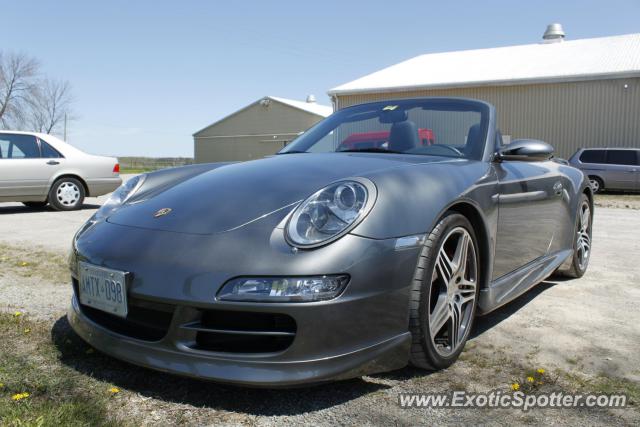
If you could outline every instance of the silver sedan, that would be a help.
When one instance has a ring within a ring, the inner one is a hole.
[[[118,158],[89,155],[53,136],[45,134],[13,131],[0,131],[0,202],[21,202],[27,206],[37,208],[48,205],[57,210],[73,210],[81,207],[86,196],[94,197],[110,193],[122,183],[119,172]]]

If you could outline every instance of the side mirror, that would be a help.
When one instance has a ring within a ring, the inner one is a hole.
[[[502,148],[496,153],[495,160],[500,161],[545,161],[552,158],[554,150],[551,145],[542,141],[530,139],[522,139],[514,141],[508,145]]]

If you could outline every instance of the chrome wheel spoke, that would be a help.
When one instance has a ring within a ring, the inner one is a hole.
[[[470,237],[466,232],[460,235],[453,258],[452,262],[455,269],[454,273],[464,277],[466,266]]]
[[[441,278],[447,284],[450,282],[455,271],[454,266],[442,247],[439,252],[436,265]]]
[[[451,308],[445,297],[441,297],[438,301],[433,311],[430,315],[430,331],[432,340],[436,335],[443,327],[451,317]]]
[[[461,305],[454,302],[450,303],[451,309],[451,318],[449,334],[450,336],[451,350],[453,351],[458,346],[460,338],[462,325],[463,317],[464,312]]]
[[[475,299],[476,290],[476,286],[475,282],[470,281],[466,280],[462,280],[458,285],[457,293],[459,298],[460,304],[463,305],[466,303]]]

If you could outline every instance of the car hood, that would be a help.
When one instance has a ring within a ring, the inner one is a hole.
[[[272,214],[279,213],[283,217],[296,205],[319,189],[337,180],[351,177],[362,176],[424,163],[456,162],[461,160],[447,158],[410,155],[371,154],[357,153],[328,153],[324,154],[298,154],[280,155],[253,161],[223,165],[178,182],[174,185],[164,185],[160,191],[145,190],[149,197],[140,201],[136,200],[120,209],[107,219],[110,223],[165,231],[198,234],[214,234],[236,229]],[[170,208],[168,215],[155,216],[160,209]]]

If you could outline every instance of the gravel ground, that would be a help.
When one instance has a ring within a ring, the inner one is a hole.
[[[511,383],[538,368],[546,369],[544,384],[539,391],[593,391],[627,393],[636,397],[640,391],[640,312],[636,309],[640,296],[640,216],[636,210],[600,208],[595,213],[593,254],[589,271],[583,279],[559,282],[546,281],[510,304],[478,320],[472,337],[459,361],[446,371],[427,373],[409,368],[393,372],[311,388],[290,390],[251,390],[195,381],[135,367],[99,354],[89,355],[72,366],[76,371],[119,386],[124,390],[115,409],[119,414],[130,414],[145,424],[209,424],[286,425],[309,424],[325,425],[436,424],[440,425],[538,423],[566,425],[587,424],[639,425],[640,421],[639,402],[624,410],[566,409],[536,409],[528,412],[512,409],[401,409],[397,403],[399,392],[448,392],[454,390],[480,391],[499,390],[507,392]],[[64,314],[71,295],[70,287],[59,278],[53,279],[46,269],[20,269],[22,259],[37,265],[49,255],[64,256],[74,229],[73,223],[91,215],[93,210],[80,211],[62,225],[52,227],[51,218],[56,212],[27,212],[7,204],[0,206],[0,242],[5,248],[1,254],[12,267],[0,270],[0,310],[19,310],[50,325],[52,337],[71,336]],[[30,232],[15,238],[9,237],[9,232],[30,225]],[[57,240],[41,239],[44,234]],[[60,363],[68,363],[63,353]],[[11,251],[12,244],[21,250]]]

